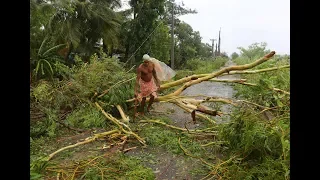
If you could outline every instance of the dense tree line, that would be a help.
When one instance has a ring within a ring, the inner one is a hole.
[[[191,14],[197,13],[195,10],[189,9],[170,0],[133,0],[129,1],[130,8],[121,11],[122,4],[121,0],[30,0],[30,51],[31,75],[33,79],[45,78],[57,76],[62,66],[71,66],[75,63],[74,56],[76,55],[84,62],[90,62],[90,57],[95,53],[104,52],[109,56],[118,55],[120,60],[128,65],[133,65],[139,63],[142,55],[148,53],[152,56],[157,58],[170,65],[171,34],[172,16],[172,10],[174,14],[174,33],[175,67],[180,67],[186,64],[187,61],[196,58],[209,58],[212,54],[212,48],[209,44],[201,42],[201,37],[199,31],[194,31],[190,25],[178,19],[180,15]]]

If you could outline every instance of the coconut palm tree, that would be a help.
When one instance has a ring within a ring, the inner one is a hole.
[[[104,43],[117,44],[117,36],[121,22],[120,14],[114,11],[114,9],[121,7],[121,0],[58,0],[52,1],[51,2],[51,7],[56,10],[50,19],[46,27],[51,35],[55,37],[57,44],[67,43],[68,52],[65,57],[66,59],[70,53],[75,50],[83,53],[84,60],[88,61],[90,56],[96,51],[94,47],[95,43],[99,41],[102,37]]]

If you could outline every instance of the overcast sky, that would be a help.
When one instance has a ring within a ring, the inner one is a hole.
[[[246,47],[255,42],[266,42],[268,49],[276,51],[277,54],[290,54],[290,0],[175,0],[179,3],[183,2],[186,7],[197,10],[198,14],[192,14],[181,16],[178,18],[192,26],[193,30],[199,31],[203,42],[207,43],[211,43],[210,39],[218,39],[218,34],[221,26],[221,51],[225,51],[229,55],[233,52],[238,52],[237,47],[241,46]]]
[[[218,39],[219,28],[221,27],[221,51],[226,51],[229,55],[233,52],[238,52],[237,47],[241,46],[246,47],[255,42],[266,42],[269,49],[276,51],[277,54],[290,54],[290,0],[183,0],[186,7],[188,7],[198,10],[197,14],[181,16],[180,19],[191,25],[193,29],[200,32],[204,42],[210,43],[210,39],[214,38]],[[177,2],[181,2],[181,0],[177,0]]]

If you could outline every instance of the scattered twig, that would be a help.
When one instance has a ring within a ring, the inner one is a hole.
[[[126,74],[132,70],[133,70],[133,68],[137,65],[133,65],[126,73]]]
[[[180,139],[180,136],[178,140],[179,146],[183,151],[185,155],[195,158],[200,159],[202,162],[211,167],[213,167],[215,166],[211,164],[202,159],[203,158],[197,157],[187,152],[187,150],[185,150],[182,146]]]
[[[255,114],[255,116],[265,112],[266,111],[279,108],[277,105],[276,107],[266,108],[259,112]]]
[[[154,123],[163,125],[170,128],[182,131],[187,131],[188,133],[188,129],[184,129],[179,127],[173,126],[160,121],[161,120],[140,120],[139,123]],[[192,131],[191,129],[190,131]]]
[[[122,152],[125,153],[129,151],[137,148],[136,146],[134,147],[128,148],[123,150]]]
[[[227,143],[227,141],[218,141],[214,142],[210,142],[206,144],[201,145],[202,147],[211,146],[209,145],[222,144]]]
[[[144,140],[136,134],[132,132],[130,128],[125,124],[119,121],[110,114],[105,112],[100,105],[96,102],[95,103],[95,104],[98,108],[105,116],[106,117],[119,127],[119,129],[123,132],[127,134],[132,135],[141,143],[145,146],[146,146],[145,141],[146,140]],[[128,129],[129,130],[125,130],[124,127]]]
[[[208,128],[204,130],[191,130],[186,128],[186,129],[170,125],[160,121],[161,120],[140,120],[139,123],[153,123],[160,124],[173,129],[179,130],[185,132],[187,132],[191,134],[192,133],[213,133],[209,135],[216,135],[217,133],[217,131],[207,131],[212,128]]]
[[[135,79],[135,77],[131,78],[126,80],[120,81],[113,85],[108,89],[104,91],[103,92],[102,94],[97,97],[100,98],[102,97],[111,90],[111,89],[120,84],[127,83],[125,82],[131,81]]]

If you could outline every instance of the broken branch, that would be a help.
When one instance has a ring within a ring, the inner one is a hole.
[[[127,80],[120,81],[113,85],[108,89],[104,91],[103,92],[102,94],[97,97],[100,98],[102,97],[111,90],[111,89],[120,84],[124,84],[123,83],[136,79],[135,78],[136,77],[131,78]]]
[[[194,130],[186,129],[170,125],[160,121],[161,120],[140,120],[139,123],[153,123],[160,124],[173,129],[179,130],[185,132],[187,132],[191,134],[196,133],[212,133],[209,135],[216,135],[217,133],[217,131],[207,131],[212,128],[210,128],[203,130]]]
[[[215,166],[211,164],[202,159],[203,158],[197,157],[187,152],[183,147],[181,143],[180,136],[178,140],[179,146],[183,151],[185,155],[195,158],[199,159],[204,163],[211,167],[213,167]]]
[[[103,137],[119,132],[119,130],[115,129],[117,130],[112,130],[110,131],[97,134],[94,134],[94,136],[87,139],[81,142],[79,142],[75,144],[64,147],[58,150],[53,153],[50,154],[48,158],[48,161],[55,155],[60,152],[65,150],[68,149],[76,147],[80,145],[89,143],[99,138]]]
[[[204,77],[185,83],[184,85],[174,92],[168,95],[161,97],[164,98],[170,96],[175,96],[179,95],[182,91],[195,84],[197,84],[203,81],[206,81],[213,78],[218,76],[224,73],[229,72],[233,70],[243,70],[252,68],[270,59],[275,53],[275,51],[273,51],[263,57],[251,63],[243,65],[233,66],[227,67],[220,70],[216,72],[210,74]]]
[[[125,115],[125,114],[123,110],[120,105],[116,105],[116,107],[118,110],[122,118],[122,120],[126,123],[130,122],[129,121],[129,117]]]
[[[182,102],[175,101],[171,102],[177,105],[177,106],[190,113],[192,113],[193,109],[189,109],[191,108],[185,106]],[[208,117],[202,114],[196,114],[196,116],[198,116],[202,118],[207,120],[213,124],[216,124],[216,122]]]
[[[125,124],[119,121],[110,114],[105,112],[100,105],[96,102],[95,103],[95,104],[98,108],[107,118],[108,119],[110,120],[118,126],[121,131],[127,134],[132,135],[141,143],[144,145],[146,145],[144,140],[136,134],[132,132],[130,128]],[[130,131],[125,130],[124,127],[125,127]]]

